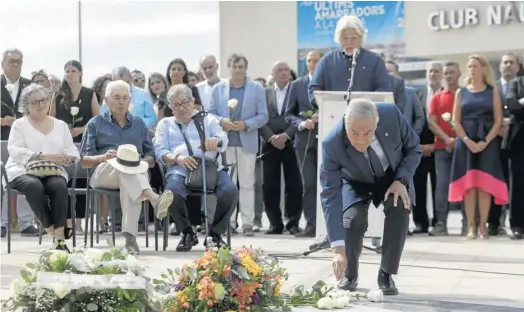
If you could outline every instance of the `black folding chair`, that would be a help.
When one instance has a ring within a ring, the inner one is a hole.
[[[166,251],[168,245],[169,229],[169,215],[163,220],[163,251]],[[237,167],[237,163],[228,164],[226,158],[225,153],[222,153],[221,156],[224,169],[223,170],[229,173],[231,179],[234,175],[235,171]],[[226,241],[229,248],[231,248],[231,226],[229,220],[226,233]],[[163,181],[164,188],[167,184],[165,174],[167,171],[167,167],[161,165],[160,168],[164,182]],[[214,192],[205,194],[201,192],[189,192],[187,196],[200,196],[200,197],[208,195],[214,195]],[[209,220],[205,220],[205,227],[209,226]],[[208,210],[208,207],[204,207],[204,209]],[[232,206],[231,209],[235,209]],[[207,213],[204,214],[207,216]]]
[[[94,244],[94,215],[97,215],[97,223],[96,242],[99,243],[99,238],[100,228],[99,228],[101,221],[98,204],[100,196],[108,196],[110,199],[110,210],[113,221],[115,217],[115,197],[119,200],[120,192],[119,190],[100,188],[91,188],[89,182],[92,174],[95,170],[88,169],[87,172],[86,205],[86,213],[84,239],[84,245],[87,246],[88,228],[88,224],[89,222],[90,246],[92,248]],[[146,224],[149,224],[148,203],[147,201],[142,201],[142,209],[144,210],[144,214]],[[114,221],[111,225],[112,244],[115,245],[116,237]],[[156,221],[154,225],[155,235],[155,251],[158,251],[158,243],[157,224]],[[146,248],[149,248],[149,232],[146,226]]]

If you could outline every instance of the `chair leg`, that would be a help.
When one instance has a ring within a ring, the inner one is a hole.
[[[8,208],[7,215],[8,213],[7,220],[7,246],[8,254],[12,253],[11,252],[11,223],[12,195],[10,191],[8,189],[7,191],[7,210]]]
[[[115,200],[114,196],[111,195],[111,211],[112,219],[115,219]],[[112,222],[112,227],[111,225],[112,231],[112,244],[114,247],[116,243],[115,226],[115,222]]]
[[[144,215],[145,230],[146,242],[146,248],[149,248],[149,233],[148,229],[149,223],[149,209],[148,203],[147,201],[143,201],[142,204]]]
[[[158,220],[155,215],[154,222],[154,231],[155,247],[155,251],[158,251],[158,226],[157,222]]]
[[[227,244],[230,250],[232,249],[231,242],[231,226],[228,222],[227,231]]]
[[[42,245],[42,239],[43,235],[42,233],[43,231],[43,227],[40,221],[38,223],[39,239],[39,245]]]
[[[94,224],[95,214],[96,211],[92,210],[92,213],[90,217],[90,247],[93,248],[94,244],[94,232],[95,228]],[[94,203],[98,197],[93,195],[92,199]]]
[[[73,194],[70,194],[71,198],[71,211],[72,225],[73,237],[72,235],[73,243],[73,248],[77,247],[76,246],[76,196],[73,192]]]
[[[86,193],[86,205],[85,210],[86,208],[86,213],[84,223],[84,230],[85,228],[84,235],[84,248],[87,248],[87,240],[88,234],[92,233],[90,228],[89,230],[88,224],[89,221],[92,217],[93,210],[91,204],[91,198],[93,195],[88,190]]]
[[[169,214],[163,221],[163,251],[166,251],[168,245],[169,227]]]
[[[100,242],[100,235],[101,223],[102,217],[100,213],[100,208],[99,204],[101,199],[100,196],[97,201],[96,200],[94,204],[95,206],[95,215],[93,216],[96,216],[96,243],[99,244]]]

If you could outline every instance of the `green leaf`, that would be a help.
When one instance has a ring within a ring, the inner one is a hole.
[[[161,276],[163,279],[167,279],[168,278],[167,274],[162,273]]]
[[[222,283],[216,283],[214,289],[214,295],[215,299],[219,300],[223,300],[226,294],[226,291]]]
[[[313,290],[320,290],[327,284],[324,281],[320,280],[318,281],[312,286]]]
[[[157,285],[161,285],[165,283],[163,282],[165,281],[157,279],[153,279],[153,284]]]
[[[168,268],[167,270],[169,274],[169,275],[173,276],[174,274],[173,270]]]
[[[97,305],[94,303],[89,303],[87,306],[87,310],[90,311],[98,311],[98,305]]]
[[[282,311],[285,312],[291,312],[292,310],[292,308],[286,305],[285,305],[281,307]]]

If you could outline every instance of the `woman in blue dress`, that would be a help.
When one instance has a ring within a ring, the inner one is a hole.
[[[471,55],[468,59],[468,76],[466,80],[466,87],[458,89],[455,98],[453,113],[453,127],[458,137],[454,151],[452,167],[452,177],[449,189],[449,202],[464,202],[468,224],[468,239],[476,239],[475,219],[477,203],[479,208],[480,222],[479,230],[481,238],[488,239],[487,220],[491,204],[492,196],[496,204],[503,205],[508,203],[508,188],[504,178],[501,163],[499,157],[500,139],[497,134],[502,125],[503,115],[499,91],[495,86],[493,71],[485,57],[478,55]]]

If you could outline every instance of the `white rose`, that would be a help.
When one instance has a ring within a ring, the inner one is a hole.
[[[87,258],[92,261],[101,261],[102,258],[105,253],[103,250],[92,248],[88,248],[90,249],[86,249],[84,252]]]
[[[68,260],[69,254],[66,252],[62,250],[53,250],[50,255],[48,259],[48,262],[51,263],[64,262]]]
[[[228,101],[228,107],[232,109],[236,108],[236,107],[238,104],[238,100],[234,99],[232,99]]]
[[[367,294],[366,296],[369,301],[374,302],[383,302],[384,298],[383,296],[383,292],[380,290],[370,290]]]
[[[10,92],[11,92],[15,89],[15,85],[13,84],[6,84],[5,88]]]
[[[334,307],[338,309],[341,309],[347,306],[349,306],[349,299],[346,297],[340,297],[334,300]]]
[[[10,286],[11,292],[12,297],[16,299],[19,293],[23,288],[26,284],[24,280],[22,279],[15,279],[11,284]]]
[[[69,257],[69,260],[73,266],[75,268],[79,271],[82,272],[87,272],[89,271],[89,267],[86,261],[86,260],[82,254],[74,254]]]
[[[451,121],[451,114],[448,112],[445,113],[441,115],[441,116],[443,120],[447,122]]]
[[[70,112],[72,116],[77,116],[79,112],[79,107],[74,106],[70,108]]]
[[[128,268],[135,269],[141,269],[141,265],[140,263],[135,256],[131,255],[128,255],[125,260],[126,263]]]
[[[56,283],[57,284],[53,284],[52,289],[56,296],[60,299],[62,299],[69,294],[71,290],[66,284]]]
[[[317,307],[320,309],[329,310],[334,308],[334,304],[333,299],[332,299],[328,297],[322,297],[317,303]]]

